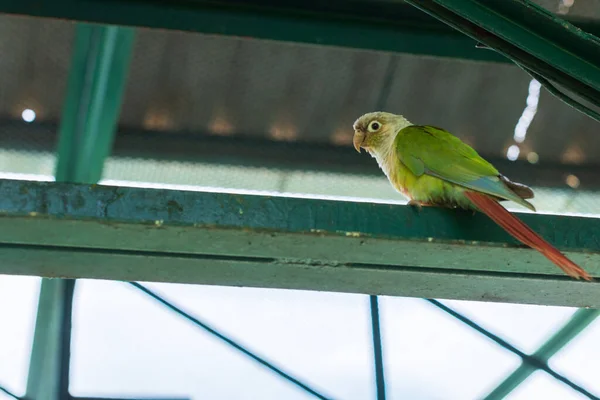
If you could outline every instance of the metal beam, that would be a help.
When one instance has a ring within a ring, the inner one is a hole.
[[[483,1],[473,0],[406,0],[406,1],[504,55],[520,65],[553,82],[557,83],[594,104],[600,106],[600,41],[597,37],[582,30],[527,0],[504,1],[500,0]]]
[[[104,161],[111,149],[128,69],[133,39],[133,30],[126,28],[77,25],[68,86],[59,133],[58,160],[56,171],[56,181],[94,183],[100,180]],[[69,371],[72,303],[75,286],[75,280],[52,280],[42,279],[27,387],[27,398],[37,400],[56,400],[69,398]]]
[[[376,400],[386,400],[385,378],[385,374],[383,356],[383,349],[380,324],[380,318],[378,298],[377,296],[373,295],[369,296],[370,304],[370,313],[372,326],[373,349],[376,384]]]
[[[68,367],[69,363],[67,357],[70,353],[70,348],[65,341],[65,330],[70,334],[71,306],[74,286],[63,280],[43,280],[40,291],[34,335],[25,398],[33,400],[58,400],[68,398],[68,393],[64,388],[68,381]]]
[[[131,57],[134,31],[128,28],[97,26],[83,24],[78,26],[75,41],[75,49],[68,84],[69,88],[63,111],[59,133],[58,160],[56,171],[56,180],[61,181],[84,183],[97,183],[101,178],[104,161],[110,153],[113,143]]]
[[[506,58],[492,52],[475,48],[475,41],[400,1],[363,1],[333,0],[328,2],[291,0],[285,2],[269,0],[197,1],[174,0],[170,1],[132,0],[111,1],[91,0],[83,2],[76,0],[5,0],[0,3],[0,12],[24,15],[59,18],[108,24],[126,25],[178,30],[304,43],[398,52],[486,61],[509,62]],[[577,25],[589,31],[598,32],[600,27],[584,21],[576,21]]]
[[[547,364],[550,358],[559,351],[598,317],[600,310],[596,309],[580,309],[575,312],[569,321],[535,352],[530,356],[539,363]],[[519,385],[538,369],[537,367],[524,361],[519,367],[500,384],[485,397],[485,400],[498,400],[503,399]]]
[[[408,296],[586,307],[600,307],[600,291],[595,284],[572,280],[537,252],[519,245],[484,215],[437,208],[424,208],[420,213],[408,206],[230,194],[31,182],[1,181],[0,189],[0,256],[4,261],[0,266],[0,273],[57,277],[197,283],[221,285],[284,288]],[[600,276],[600,235],[598,219],[548,215],[520,214],[523,220],[596,277]]]

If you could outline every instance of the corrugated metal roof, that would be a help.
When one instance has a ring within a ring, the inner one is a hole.
[[[514,128],[525,106],[530,77],[515,66],[382,53],[189,34],[141,30],[137,42],[121,122],[129,126],[223,134],[266,136],[281,139],[350,144],[353,121],[363,113],[375,110],[382,104],[385,110],[403,114],[414,122],[441,126],[466,139],[484,155],[501,156],[511,144]],[[539,111],[531,126],[523,148],[537,151],[545,160],[560,160],[571,146],[581,148],[582,154],[576,161],[600,162],[600,144],[598,124],[543,91],[541,95]],[[391,87],[387,100],[380,102],[382,90],[388,83]],[[394,68],[389,84],[386,75],[391,64]]]

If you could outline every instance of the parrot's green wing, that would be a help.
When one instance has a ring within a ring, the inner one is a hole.
[[[401,130],[396,137],[394,144],[400,161],[417,176],[427,174],[458,185],[507,200],[511,200],[528,208],[533,209],[532,205],[520,197],[505,185],[499,176],[499,172],[488,162],[478,155],[476,151],[456,137],[444,130],[436,127],[411,125]]]

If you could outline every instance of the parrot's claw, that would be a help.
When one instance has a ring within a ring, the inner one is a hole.
[[[407,204],[407,205],[412,207],[418,212],[420,212],[423,206],[422,205],[419,201],[413,200],[411,199]]]

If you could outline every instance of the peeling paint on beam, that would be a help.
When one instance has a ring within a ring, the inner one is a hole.
[[[420,213],[408,206],[230,194],[15,181],[0,181],[0,256],[5,261],[0,267],[0,273],[61,277],[180,282],[243,286],[272,287],[425,297],[519,302],[579,306],[600,306],[600,294],[595,283],[574,282],[537,252],[519,245],[484,215],[436,208],[424,208]],[[524,221],[596,276],[600,275],[600,226],[598,219],[548,215],[520,214]]]

